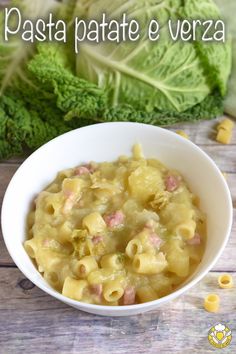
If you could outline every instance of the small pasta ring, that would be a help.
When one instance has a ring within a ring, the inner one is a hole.
[[[211,312],[218,312],[220,303],[220,299],[218,295],[214,294],[210,294],[206,296],[204,302],[204,307],[206,311]]]
[[[223,274],[218,277],[218,283],[220,287],[221,288],[225,289],[229,289],[233,287],[233,279],[231,275],[229,274]]]

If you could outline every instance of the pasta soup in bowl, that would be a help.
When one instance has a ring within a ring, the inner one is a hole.
[[[232,222],[232,205],[229,191],[223,176],[212,160],[193,143],[167,130],[148,125],[133,123],[105,123],[75,130],[56,138],[33,153],[21,166],[10,183],[5,196],[2,211],[2,225],[5,242],[13,259],[22,272],[34,283],[49,294],[74,307],[94,314],[119,316],[137,314],[153,309],[185,292],[194,285],[211,269],[223,250],[228,239]],[[11,223],[10,212],[13,202],[18,211],[15,222]]]

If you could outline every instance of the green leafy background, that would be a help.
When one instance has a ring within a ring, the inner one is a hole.
[[[112,121],[135,121],[161,125],[171,124],[181,121],[193,121],[213,118],[223,112],[223,101],[231,68],[231,46],[229,41],[224,44],[213,43],[207,44],[199,41],[191,43],[173,42],[168,35],[167,19],[219,18],[219,12],[212,0],[139,0],[131,1],[119,0],[115,1],[105,0],[90,1],[82,0],[65,0],[59,3],[53,0],[45,1],[16,0],[12,3],[20,8],[26,18],[46,17],[49,11],[53,11],[56,17],[66,20],[68,29],[68,44],[43,43],[38,45],[30,45],[22,42],[20,38],[15,37],[6,43],[1,39],[0,48],[0,160],[20,153],[26,148],[34,149],[58,135],[72,129],[97,122]],[[151,18],[161,19],[161,38],[157,43],[149,42],[144,30],[138,43],[129,42],[117,44],[107,42],[96,45],[86,42],[81,43],[79,55],[74,55],[73,36],[73,21],[76,15],[88,19],[98,18],[105,8],[107,16],[118,19],[123,12],[139,21],[141,28],[146,28]],[[0,25],[3,26],[3,12],[0,16]]]

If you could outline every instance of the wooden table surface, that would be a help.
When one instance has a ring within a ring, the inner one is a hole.
[[[227,172],[227,181],[231,191],[234,208],[234,223],[230,240],[222,256],[214,268],[202,281],[186,294],[154,311],[138,316],[118,318],[101,317],[78,311],[62,303],[47,295],[28,280],[24,276],[14,264],[6,249],[0,232],[0,354],[34,353],[39,354],[73,354],[140,353],[168,353],[182,354],[199,353],[205,354],[217,352],[207,341],[208,330],[216,323],[225,323],[232,329],[233,339],[231,345],[221,352],[226,353],[236,353],[236,289],[225,290],[217,288],[217,277],[222,272],[232,273],[236,284],[236,135],[235,133],[231,145],[223,146],[214,141],[216,120],[192,124],[188,124],[171,127],[170,130],[183,129],[189,134],[191,140],[198,145],[213,158],[223,172]],[[0,204],[1,204],[5,190],[12,176],[24,159],[19,157],[0,163]],[[208,313],[203,308],[203,299],[210,291],[219,294],[221,299],[221,307],[219,313],[215,314]],[[14,223],[14,214],[18,211],[13,209],[12,214]]]

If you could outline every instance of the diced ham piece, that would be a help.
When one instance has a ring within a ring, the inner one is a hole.
[[[50,239],[45,239],[44,241],[43,239],[42,246],[48,248],[50,247]]]
[[[84,166],[80,166],[76,168],[75,173],[76,176],[80,176],[85,175],[90,173],[90,171],[88,167]]]
[[[92,284],[94,285],[90,285],[89,290],[90,288],[90,292],[94,295],[99,296],[97,297],[101,297],[102,293],[102,284]]]
[[[150,243],[155,247],[160,247],[160,245],[161,245],[163,241],[160,238],[156,233],[152,233],[151,235],[150,233],[149,239]]]
[[[101,242],[103,241],[103,237],[101,236],[94,236],[92,239],[93,244],[96,245]]]
[[[187,241],[188,244],[191,245],[200,245],[201,243],[201,236],[197,233],[196,233],[193,238]]]
[[[85,167],[90,171],[88,172],[93,173],[97,170],[96,169],[93,164],[90,163],[90,164],[85,165]]]
[[[129,286],[125,288],[123,297],[122,302],[123,305],[131,305],[135,303],[135,288],[131,286]]]
[[[78,166],[75,170],[75,174],[76,176],[80,176],[88,174],[92,173],[91,174],[95,172],[95,167],[91,164],[85,164],[87,165]]]
[[[166,189],[168,192],[172,192],[176,190],[176,188],[177,190],[180,184],[180,180],[179,176],[169,175],[168,175],[165,180],[165,185]]]
[[[104,216],[104,220],[106,223],[108,227],[112,228],[118,226],[122,224],[124,220],[124,215],[122,211],[117,211],[111,214],[107,215]]]

